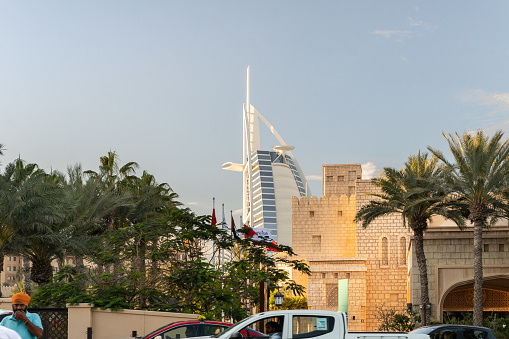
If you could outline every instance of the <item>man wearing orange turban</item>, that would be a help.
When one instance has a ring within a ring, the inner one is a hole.
[[[41,320],[38,314],[28,312],[27,307],[30,300],[30,296],[23,292],[12,295],[12,302],[13,314],[4,318],[0,324],[1,325],[11,329],[18,333],[22,339],[36,339],[43,336],[43,329]]]

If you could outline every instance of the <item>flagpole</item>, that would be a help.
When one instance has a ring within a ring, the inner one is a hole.
[[[211,224],[212,226],[216,226],[217,223],[215,215],[215,197],[213,197],[213,208]],[[215,269],[215,242],[213,239],[212,244],[212,263]]]
[[[222,259],[221,270],[223,273],[222,281],[221,286],[223,291],[224,287],[224,247],[222,250]],[[222,225],[222,230],[224,230],[225,224],[224,206],[224,202],[222,205],[222,218],[223,216]],[[221,312],[222,318],[223,323],[225,319],[224,311],[224,307]]]

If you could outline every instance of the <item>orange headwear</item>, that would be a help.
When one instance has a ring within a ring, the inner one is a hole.
[[[27,306],[28,306],[30,300],[30,296],[27,294],[23,292],[19,292],[21,293],[14,294],[12,297],[12,303],[20,302]]]

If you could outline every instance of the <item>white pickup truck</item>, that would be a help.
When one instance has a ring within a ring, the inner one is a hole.
[[[429,339],[429,336],[425,334],[411,334],[400,332],[355,332],[349,333],[347,330],[347,318],[344,312],[338,312],[314,310],[282,310],[255,314],[239,322],[222,332],[214,336],[214,338],[223,339],[306,339],[310,338],[323,339],[424,339]]]

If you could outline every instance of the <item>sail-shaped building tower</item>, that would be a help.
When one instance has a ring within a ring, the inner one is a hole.
[[[250,69],[248,65],[247,72],[247,90],[246,101],[243,105],[243,163],[228,162],[223,165],[223,169],[241,172],[243,176],[243,223],[255,228],[264,228],[270,231],[270,235],[273,240],[281,244],[292,246],[292,219],[291,212],[293,196],[300,197],[311,195],[304,175],[292,151],[294,147],[287,144],[271,124],[250,102]],[[271,131],[278,143],[270,150],[261,150],[260,145],[260,120]]]

